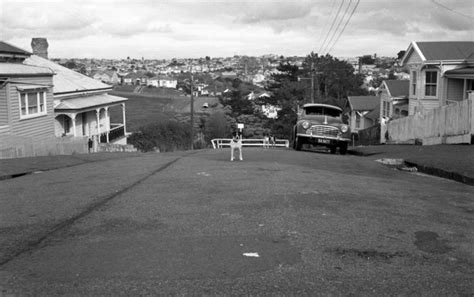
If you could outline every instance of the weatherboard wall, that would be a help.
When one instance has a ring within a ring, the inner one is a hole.
[[[19,93],[17,89],[17,86],[23,83],[28,84],[52,85],[52,77],[26,77],[24,78],[15,78],[15,83],[9,83],[6,88],[8,103],[9,101],[9,120],[10,132],[18,136],[24,136],[38,138],[54,136],[54,109],[52,88],[45,89],[46,95],[46,114],[41,116],[24,119],[20,119],[20,114]]]

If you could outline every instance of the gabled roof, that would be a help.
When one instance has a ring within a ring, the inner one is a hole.
[[[423,62],[430,61],[457,61],[474,60],[474,41],[449,41],[427,42],[417,42],[413,41],[408,48],[402,60],[402,66],[406,62],[409,56],[414,52],[418,54]]]
[[[50,69],[56,74],[53,76],[54,92],[55,95],[66,93],[80,93],[93,90],[110,90],[112,87],[97,80],[77,72],[60,65],[47,59],[34,55],[32,55],[23,62],[26,65],[37,66]]]
[[[408,97],[409,95],[409,80],[385,80],[383,81],[390,96],[391,97]]]
[[[348,96],[348,100],[350,107],[351,111],[371,111],[377,107],[380,103],[380,100],[378,96]]]
[[[29,56],[32,54],[29,52],[24,50],[10,44],[3,41],[0,41],[0,54],[4,53],[5,54],[18,55],[25,56]]]

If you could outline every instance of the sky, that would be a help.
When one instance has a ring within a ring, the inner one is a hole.
[[[379,56],[395,57],[400,50],[406,50],[412,41],[474,41],[474,0],[314,0],[310,1],[300,0],[176,0],[0,0],[0,40],[30,51],[32,37],[45,37],[49,41],[49,58],[106,58],[121,59],[125,58],[166,59],[176,58],[225,57],[237,55],[259,56],[269,54],[288,56],[305,56],[312,52],[323,54],[328,53],[336,57],[355,57],[375,53]]]

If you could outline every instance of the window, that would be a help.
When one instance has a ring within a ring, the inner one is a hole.
[[[23,92],[19,92],[20,115],[20,118],[26,118],[33,117],[46,114],[46,93],[43,91],[27,91]]]
[[[390,117],[390,102],[384,101],[383,102],[382,116],[386,117]]]
[[[465,82],[467,83],[466,88],[465,98],[463,99],[467,99],[469,98],[469,94],[473,92],[474,92],[474,80],[470,79],[469,79]]]
[[[412,76],[411,74],[412,79],[411,84],[412,89],[411,93],[412,95],[416,95],[417,81],[417,73],[416,71],[412,71]]]
[[[437,71],[426,71],[425,90],[425,96],[436,96],[437,90]]]
[[[355,126],[357,126],[354,128],[360,128],[361,126],[361,117],[359,113],[357,111],[356,113],[356,122]]]

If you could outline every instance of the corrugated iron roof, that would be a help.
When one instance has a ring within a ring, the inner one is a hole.
[[[121,103],[126,101],[129,99],[122,97],[114,96],[106,94],[100,94],[98,95],[87,96],[68,99],[64,99],[55,107],[55,111],[60,111],[73,110],[75,111],[80,110],[102,106]]]
[[[408,97],[409,93],[409,80],[384,80],[385,83],[390,95],[393,97]]]
[[[28,65],[26,65],[18,63],[0,63],[0,75],[4,76],[19,75],[41,75],[50,76],[54,74],[54,73],[51,69],[47,68]]]
[[[380,98],[377,96],[349,96],[348,99],[351,109],[351,110],[356,111],[370,111],[377,107],[380,103]]]
[[[68,93],[75,92],[81,92],[94,90],[101,89],[111,89],[112,87],[97,80],[62,66],[58,64],[47,59],[45,59],[36,55],[31,55],[29,58],[25,59],[24,64],[28,65],[44,67],[51,69],[56,74],[53,78],[54,86],[54,94]]]
[[[416,44],[422,53],[426,60],[430,61],[431,60],[439,61],[442,60],[465,60],[469,58],[473,59],[474,49],[474,41],[446,41],[444,42],[416,42]]]

